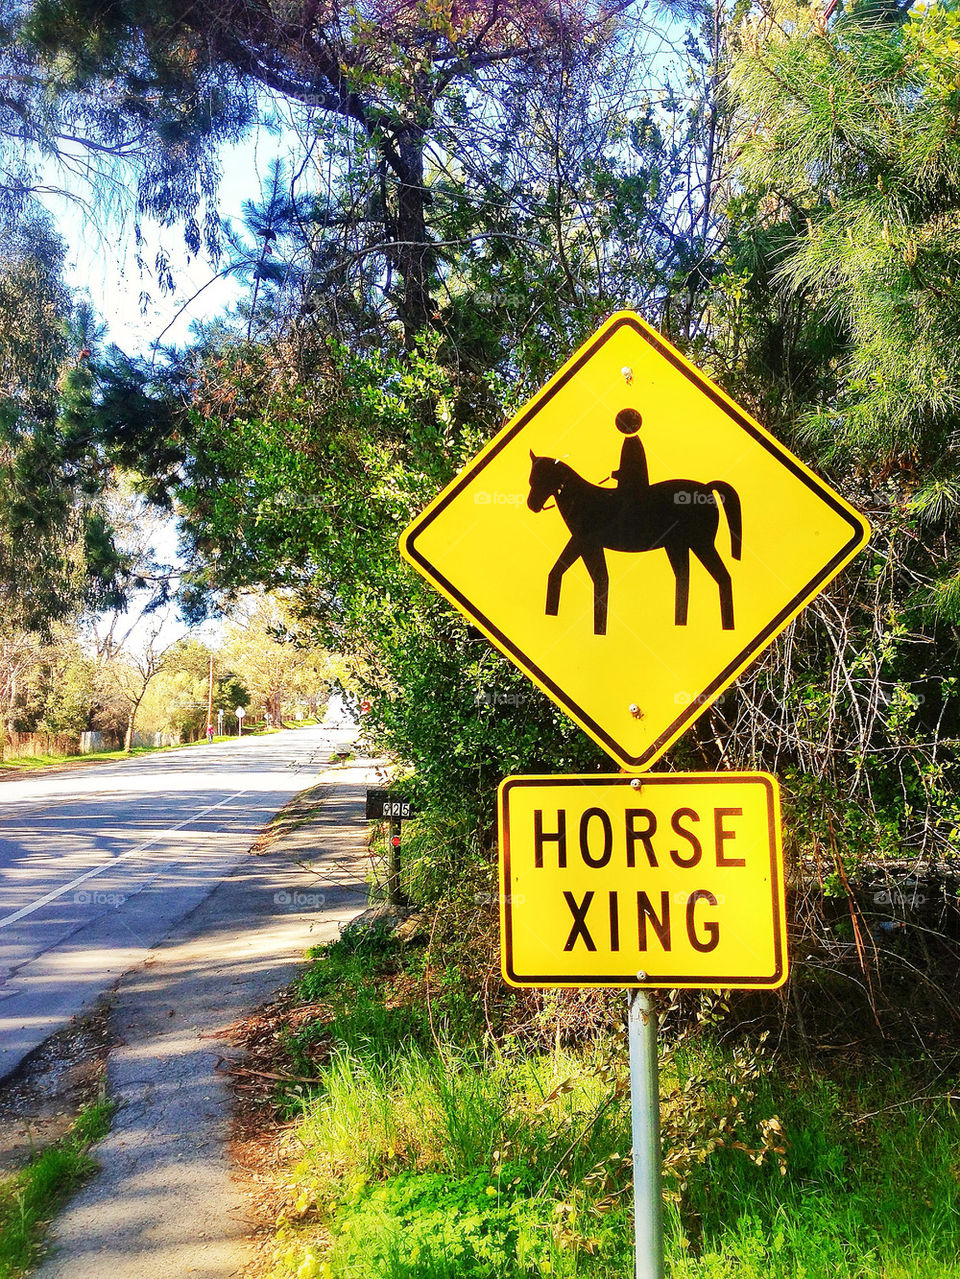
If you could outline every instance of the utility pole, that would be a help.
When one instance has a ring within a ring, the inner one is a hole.
[[[206,728],[206,733],[208,742],[212,742],[213,730],[213,703],[214,681],[214,656],[211,651],[210,658],[209,669],[208,702]]]

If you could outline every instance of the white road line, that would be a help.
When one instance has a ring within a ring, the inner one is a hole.
[[[245,789],[239,791],[185,819],[179,823],[164,830],[143,843],[88,871],[15,912],[0,919],[0,928],[6,927],[28,915],[89,879],[98,875],[114,867],[121,861],[140,852],[209,813],[249,792]]]

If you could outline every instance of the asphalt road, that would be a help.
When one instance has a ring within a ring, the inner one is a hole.
[[[14,1069],[33,1048],[113,985],[217,885],[248,850],[258,832],[291,796],[310,784],[333,750],[345,748],[356,730],[321,726],[168,752],[23,780],[0,782],[0,1079]]]

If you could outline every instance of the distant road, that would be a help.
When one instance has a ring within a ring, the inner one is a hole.
[[[334,750],[346,748],[356,730],[325,725],[144,756],[0,783],[0,1079],[16,1066],[25,1055],[108,988],[208,894],[247,851],[259,831],[291,796],[308,785]]]

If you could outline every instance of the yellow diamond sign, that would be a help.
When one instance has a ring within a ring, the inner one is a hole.
[[[654,762],[866,543],[870,529],[864,518],[635,314],[615,314],[413,522],[400,540],[403,555],[620,764],[638,771]]]

